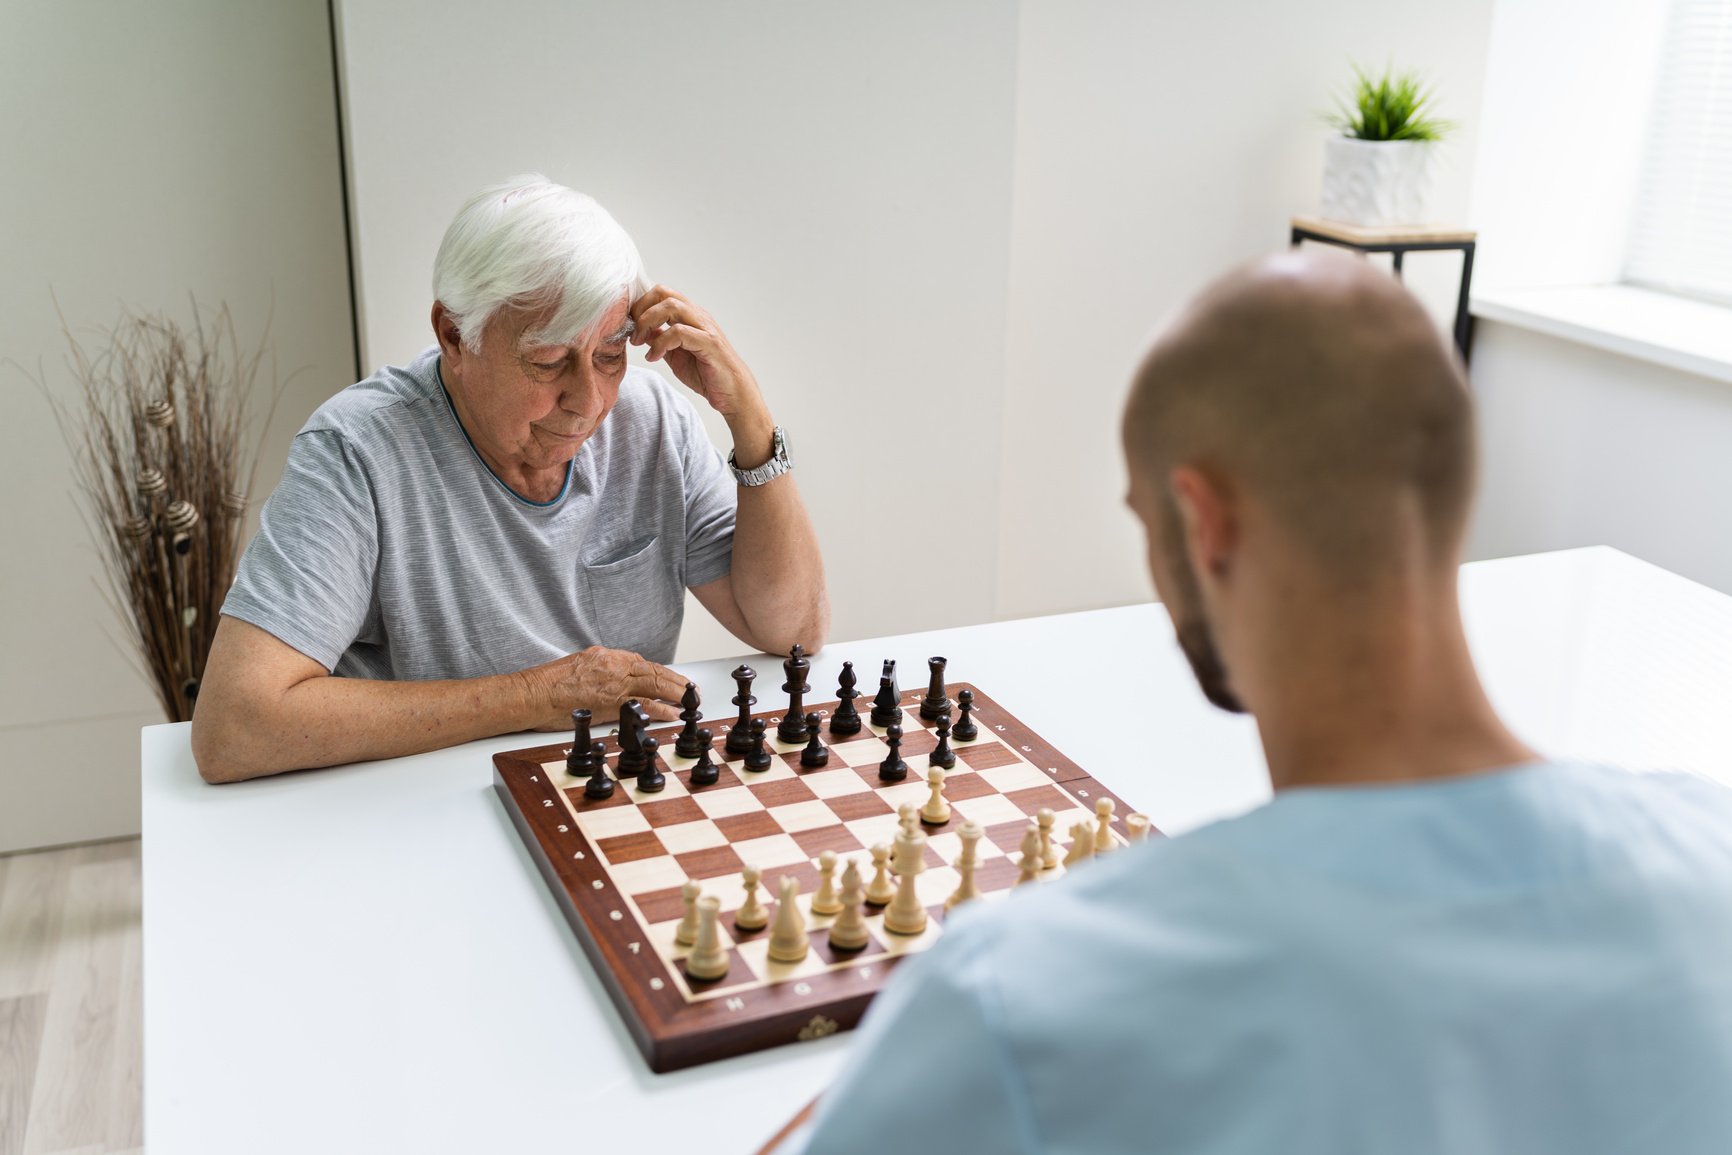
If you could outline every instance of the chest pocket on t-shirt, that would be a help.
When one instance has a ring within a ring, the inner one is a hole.
[[[678,572],[660,537],[650,537],[615,547],[604,546],[582,564],[591,604],[590,611],[600,645],[633,651],[658,662],[671,662],[685,606]]]

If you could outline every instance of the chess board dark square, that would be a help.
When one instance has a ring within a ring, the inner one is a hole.
[[[717,782],[708,786],[694,785],[689,782],[689,771],[681,774],[681,780],[692,794],[703,793],[741,785],[742,781],[740,777],[734,770],[727,766],[718,764],[718,775]]]
[[[731,844],[780,833],[783,829],[768,812],[760,810],[715,819],[715,826]]]
[[[802,765],[803,750],[779,754],[778,756],[787,766],[798,774],[814,774],[839,764],[833,754],[826,766],[809,768]]]
[[[754,783],[748,782],[748,787],[762,804],[768,807],[788,805],[795,803],[816,800],[817,796],[804,782],[797,778]]]
[[[851,963],[860,960],[867,960],[885,953],[885,948],[869,934],[865,946],[858,950],[848,951],[839,950],[830,945],[827,931],[821,930],[812,933],[809,937],[810,950],[830,964]]]
[[[673,855],[674,859],[689,878],[704,879],[738,873],[743,865],[739,856],[729,844]]]
[[[978,860],[975,870],[976,887],[984,892],[1004,889],[1014,883],[1019,874],[1019,865],[1015,856],[1007,855]]]
[[[956,771],[948,774],[945,783],[944,792],[946,799],[953,802],[992,794],[996,792],[992,785],[977,774],[961,772],[960,762]]]
[[[988,740],[983,735],[982,739],[972,744],[954,747],[959,757],[975,770],[990,769],[1013,764],[1019,761],[1017,754],[997,742]]]
[[[642,831],[610,838],[599,839],[597,847],[606,855],[609,861],[617,864],[665,855],[667,851],[653,831]]]
[[[687,796],[640,802],[638,808],[652,827],[660,827],[701,820],[707,816],[694,800]]]
[[[684,913],[682,887],[673,887],[632,896],[646,920],[651,924],[675,920],[682,917]]]
[[[984,832],[986,838],[1007,855],[1015,856],[1020,854],[1021,841],[1029,825],[1033,824],[1032,819],[995,824],[987,827]]]
[[[704,993],[724,990],[728,988],[756,981],[749,965],[733,950],[728,950],[729,969],[726,975],[719,979],[707,981],[694,979],[689,974],[684,977],[695,993]]]
[[[842,856],[863,849],[863,844],[842,824],[793,833],[793,839],[809,857],[815,857],[825,850],[831,850]]]
[[[610,797],[600,800],[588,798],[580,786],[564,792],[578,814],[590,811],[631,804],[628,794],[617,786]]]
[[[1070,809],[1071,804],[1064,792],[1053,786],[1043,785],[1007,793],[1006,798],[1017,805],[1023,812],[1032,816],[1044,807],[1058,812]]]
[[[827,800],[826,805],[843,822],[853,821],[893,812],[893,808],[873,791],[843,795]]]
[[[901,742],[901,754],[905,759],[928,753],[937,746],[936,736],[929,730],[923,728],[905,732]]]

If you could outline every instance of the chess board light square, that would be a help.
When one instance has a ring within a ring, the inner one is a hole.
[[[578,813],[575,818],[580,830],[594,843],[603,839],[648,831],[651,827],[646,817],[635,807],[620,806],[591,810]]]
[[[839,758],[850,767],[879,764],[888,756],[888,746],[880,739],[865,735],[863,731],[861,735],[831,746],[832,756]]]
[[[734,843],[734,850],[743,862],[755,866],[766,872],[777,866],[783,866],[810,860],[802,849],[788,834],[779,834]]]
[[[678,854],[726,844],[727,838],[712,820],[702,820],[661,827],[656,832],[661,842],[670,854]]]
[[[836,824],[836,815],[823,800],[818,800],[774,807],[769,813],[785,832],[792,833]]]
[[[770,767],[761,771],[745,770],[743,758],[727,762],[730,769],[734,770],[741,781],[747,784],[760,783],[795,778],[798,774],[780,758],[772,758]]]
[[[842,824],[867,847],[879,843],[891,844],[900,826],[899,816],[894,812],[851,821]]]
[[[1015,821],[1026,821],[1030,818],[1014,803],[1000,794],[991,794],[980,797],[960,800],[952,803],[953,812],[962,816],[965,820],[974,822],[984,827]]]
[[[1018,790],[1049,785],[1052,781],[1048,774],[1026,762],[1020,761],[1010,765],[978,771],[979,777],[989,783],[1002,794],[1008,794]]]
[[[711,820],[765,809],[754,793],[743,786],[718,790],[703,790],[692,794],[693,799]]]
[[[804,775],[802,779],[817,797],[826,799],[867,792],[873,788],[857,774],[845,770],[832,770]]]
[[[823,973],[831,969],[830,964],[818,953],[810,951],[800,962],[792,964],[772,961],[768,958],[769,933],[739,944],[736,951],[760,981],[783,982]]]
[[[635,894],[683,885],[687,876],[672,856],[659,856],[624,863],[610,864],[609,872],[617,887],[625,894]]]

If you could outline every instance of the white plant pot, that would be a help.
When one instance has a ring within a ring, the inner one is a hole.
[[[1364,226],[1406,226],[1426,224],[1433,151],[1432,141],[1369,141],[1337,135],[1326,139],[1321,214],[1326,219]]]

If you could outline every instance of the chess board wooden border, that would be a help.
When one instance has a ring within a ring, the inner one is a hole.
[[[825,943],[826,966],[781,982],[722,980],[718,994],[691,991],[686,977],[663,956],[632,898],[618,891],[605,858],[577,823],[575,814],[585,801],[561,766],[549,773],[548,765],[562,763],[571,746],[568,741],[495,755],[495,790],[652,1071],[665,1072],[852,1028],[896,965],[936,938],[932,929],[902,952],[877,951],[861,957],[831,956]],[[1115,800],[1115,830],[1122,840],[1127,804],[972,684],[956,682],[947,687],[953,698],[963,688],[975,693],[974,717],[984,739],[996,740],[1085,807],[1104,796]],[[835,757],[827,770],[799,771],[797,748],[773,741],[780,711],[753,713],[764,720],[780,758],[798,774],[820,774],[843,768]],[[921,767],[934,743],[929,722],[908,731],[903,753]],[[715,757],[729,775],[723,745],[732,717],[705,721],[715,732]],[[672,754],[679,725],[651,729],[665,754]],[[922,689],[902,692],[904,721],[916,720]],[[862,739],[884,734],[865,717],[870,700],[862,697]],[[636,805],[625,782],[608,804]],[[836,701],[807,706],[828,720]],[[604,738],[611,766],[618,756],[617,739]],[[936,925],[942,922],[942,906],[930,909]]]

